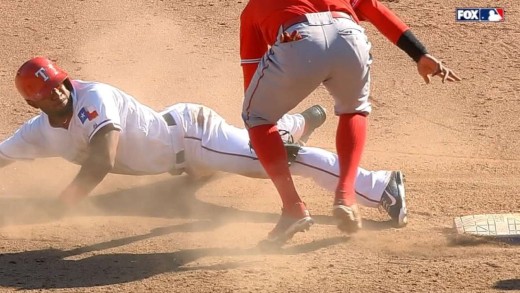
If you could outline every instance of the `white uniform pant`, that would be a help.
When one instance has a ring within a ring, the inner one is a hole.
[[[247,130],[230,125],[219,115],[214,111],[207,107],[195,104],[184,103],[172,106],[162,113],[169,112],[174,118],[183,131],[183,143],[185,155],[185,173],[197,177],[202,177],[211,175],[218,171],[243,175],[249,177],[269,179],[255,153],[250,148]],[[318,148],[303,146],[290,169],[293,175],[312,179],[320,186],[328,190],[333,196],[339,175],[339,168],[337,154]],[[390,177],[390,171],[369,171],[359,168],[355,186],[358,203],[368,207],[378,207],[381,197]],[[293,135],[294,141],[298,141],[303,134],[305,121],[302,115],[297,114],[283,116],[278,122],[278,129],[288,131]]]

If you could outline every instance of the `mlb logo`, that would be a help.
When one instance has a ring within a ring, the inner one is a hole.
[[[471,22],[469,21],[478,22],[504,22],[504,8],[456,8],[456,21]]]
[[[484,8],[480,9],[480,21],[499,22],[505,21],[504,20],[504,9],[502,8]]]

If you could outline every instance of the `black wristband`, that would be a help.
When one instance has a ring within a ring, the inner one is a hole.
[[[397,46],[402,50],[408,54],[416,63],[422,56],[428,53],[425,47],[416,37],[409,29],[403,33],[400,37],[397,42]]]

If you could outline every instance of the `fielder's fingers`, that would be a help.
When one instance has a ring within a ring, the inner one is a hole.
[[[448,75],[447,69],[440,63],[437,64],[437,69],[431,74],[432,78],[434,76],[439,76],[442,80],[443,84],[446,80],[446,78]]]
[[[461,81],[461,78],[454,72],[450,70],[450,77],[451,77],[456,81]]]
[[[439,64],[439,69],[437,75],[439,75],[442,79],[442,83],[444,83],[447,81],[452,81],[451,78],[450,79],[452,73],[450,69],[446,67],[441,64]]]
[[[427,85],[428,84],[429,84],[431,79],[429,75],[427,74],[423,75],[422,74],[423,79]]]
[[[447,81],[452,82],[456,81],[453,77],[449,76],[446,78]]]
[[[446,80],[452,82],[456,81],[460,81],[461,79],[451,70],[447,69],[446,75],[444,76],[443,81],[444,83]]]
[[[442,75],[442,83],[445,83],[448,79],[450,75],[450,71],[447,69],[445,67]]]

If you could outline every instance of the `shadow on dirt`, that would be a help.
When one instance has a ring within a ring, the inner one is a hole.
[[[310,252],[319,249],[324,248],[348,241],[348,237],[334,237],[276,250],[264,251],[257,248],[244,249],[228,248],[207,248],[182,250],[170,253],[134,254],[117,253],[111,254],[97,254],[96,252],[142,239],[159,235],[168,231],[176,231],[186,229],[180,225],[178,229],[174,226],[153,231],[149,234],[124,238],[66,251],[55,249],[49,249],[12,253],[0,254],[0,287],[11,287],[21,289],[74,288],[109,285],[124,283],[145,279],[163,273],[201,270],[212,271],[224,270],[253,265],[250,261],[224,261],[217,264],[204,266],[194,266],[188,265],[201,258],[208,257],[228,257],[250,255],[290,255]],[[82,254],[87,254],[87,257],[76,259]]]
[[[231,207],[221,206],[199,200],[195,195],[198,189],[211,180],[217,179],[219,177],[206,179],[205,181],[193,181],[187,176],[179,176],[174,178],[135,188],[121,190],[88,198],[74,212],[66,212],[60,209],[55,199],[45,198],[0,198],[0,226],[47,223],[63,217],[84,216],[134,216],[206,220],[211,224],[187,224],[181,232],[212,230],[224,224],[232,222],[276,223],[280,214],[241,210]],[[364,230],[381,230],[393,228],[390,221],[381,222],[363,219]],[[314,220],[319,224],[335,225],[333,217],[325,215],[313,215]]]
[[[72,214],[64,214],[63,217],[86,216],[136,216],[192,219],[192,222],[156,228],[145,234],[127,237],[68,250],[48,249],[10,253],[0,253],[0,287],[10,287],[22,289],[70,288],[98,286],[130,282],[145,279],[162,273],[198,270],[223,270],[252,265],[250,261],[228,260],[234,256],[255,255],[288,255],[306,253],[346,242],[350,239],[344,236],[327,238],[300,245],[267,250],[256,247],[248,249],[226,248],[210,248],[188,249],[167,253],[136,254],[124,253],[98,253],[101,251],[160,236],[178,232],[211,231],[231,222],[244,221],[256,223],[276,223],[280,214],[240,210],[201,201],[195,196],[196,192],[206,182],[193,182],[189,178],[181,176],[142,187],[119,191],[88,198],[85,204]],[[54,199],[1,198],[0,203],[0,219],[10,219],[5,225],[15,225],[50,222],[58,219]],[[208,256],[227,258],[213,265],[203,266],[190,265],[195,261]],[[365,229],[374,230],[386,229],[391,227],[390,223],[364,220]],[[315,219],[318,224],[335,224],[331,216],[316,215]]]
[[[506,280],[501,280],[495,283],[492,287],[494,289],[507,291],[512,290],[520,290],[520,279],[508,279]]]

